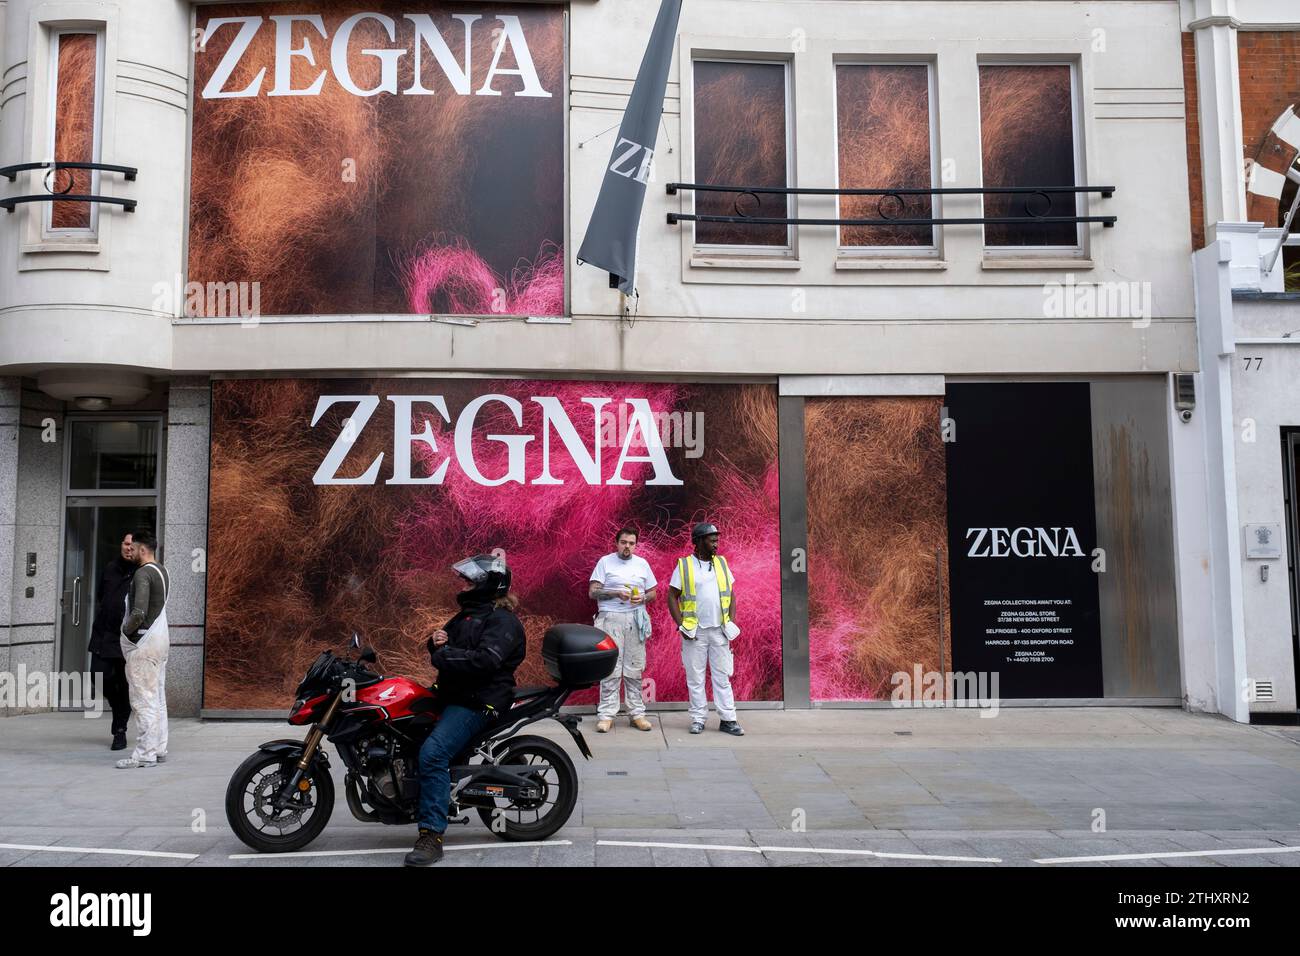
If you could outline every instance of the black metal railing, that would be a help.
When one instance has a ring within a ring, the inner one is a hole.
[[[734,223],[764,225],[907,226],[1044,224],[1065,223],[1099,223],[1110,229],[1117,221],[1117,216],[1048,216],[1055,194],[1093,193],[1109,199],[1115,191],[1115,186],[1010,187],[955,187],[874,189],[803,187],[764,187],[672,182],[666,185],[667,194],[674,195],[681,191],[732,193],[738,195],[733,204],[735,215],[667,213],[667,222],[671,225],[681,222]],[[759,216],[741,209],[741,201],[747,196],[761,208],[763,195],[782,195],[876,196],[876,218],[776,217]],[[1022,195],[1027,197],[1022,205],[1024,216],[966,217],[902,217],[907,196],[939,196],[943,195]],[[1031,197],[1039,197],[1047,205],[1037,210],[1031,207]],[[888,199],[897,204],[885,209]]]
[[[16,164],[0,168],[0,175],[14,183],[19,172],[38,169],[48,170],[45,179],[46,193],[20,196],[0,197],[0,207],[12,214],[17,204],[33,202],[87,202],[112,204],[122,206],[126,212],[135,212],[137,200],[71,192],[74,182],[70,177],[67,189],[57,190],[51,185],[50,176],[61,169],[80,169],[103,172],[121,173],[126,181],[135,181],[138,172],[137,168],[113,164],[73,162],[43,161]]]

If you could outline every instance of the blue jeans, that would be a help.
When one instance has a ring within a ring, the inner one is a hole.
[[[447,815],[450,798],[450,763],[464,747],[488,722],[489,718],[483,712],[452,704],[445,708],[440,719],[422,745],[419,754],[420,793],[418,822],[420,827],[442,834],[447,829]]]

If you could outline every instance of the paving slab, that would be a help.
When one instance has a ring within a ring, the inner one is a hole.
[[[520,847],[497,840],[476,820],[448,831],[448,866],[816,866],[947,865],[934,859],[904,860],[838,851],[996,857],[1005,865],[1037,867],[1044,857],[1139,855],[1142,859],[1061,864],[1108,866],[1300,866],[1300,853],[1278,852],[1300,844],[1300,735],[1167,708],[1004,708],[990,719],[971,710],[744,710],[745,738],[716,732],[688,735],[689,717],[680,711],[651,715],[656,731],[644,734],[619,723],[611,734],[595,735],[590,717],[581,723],[596,759],[584,762],[558,724],[528,728],[564,745],[575,758],[583,787],[571,822],[544,847]],[[174,720],[169,764],[147,770],[115,771],[104,724],[69,713],[0,718],[0,866],[398,866],[414,832],[355,821],[340,800],[326,832],[307,850],[316,856],[251,858],[226,825],[223,804],[228,775],[260,742],[304,733],[275,722]],[[1261,851],[1232,856],[1163,858],[1152,854],[1218,849]],[[807,847],[796,852],[696,848],[692,845]],[[1097,808],[1105,811],[1106,832],[1090,831]],[[607,841],[652,843],[649,847],[615,846]],[[140,854],[185,853],[185,860]]]

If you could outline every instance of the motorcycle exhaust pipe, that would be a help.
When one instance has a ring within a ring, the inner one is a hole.
[[[372,823],[379,822],[379,817],[374,813],[365,809],[362,803],[359,788],[359,782],[354,774],[350,772],[345,777],[345,785],[344,789],[347,806],[354,817],[362,822]]]

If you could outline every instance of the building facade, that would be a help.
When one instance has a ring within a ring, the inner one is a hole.
[[[1237,719],[1294,720],[1297,708],[1297,611],[1296,434],[1300,426],[1300,396],[1295,333],[1300,327],[1300,244],[1295,217],[1300,139],[1300,17],[1292,4],[1260,2],[1184,2],[1183,40],[1188,101],[1188,135],[1196,300],[1201,368],[1196,385],[1204,399],[1203,442],[1181,448],[1188,469],[1206,469],[1211,485],[1208,534],[1213,540],[1211,586],[1197,591],[1198,617],[1211,622],[1222,662],[1237,675]]]
[[[1004,703],[1150,703],[1233,714],[1242,668],[1198,604],[1210,589],[1213,482],[1194,463],[1207,424],[1175,407],[1175,376],[1198,372],[1184,34],[1190,29],[1179,2],[817,3],[693,0],[683,10],[654,158],[630,153],[615,135],[658,4],[651,0],[497,4],[307,0],[258,4],[12,0],[0,6],[0,166],[18,167],[0,190],[0,347],[0,567],[13,576],[0,601],[0,671],[81,671],[99,570],[129,528],[155,523],[172,577],[169,693],[175,713],[280,712],[314,654],[360,632],[392,671],[428,672],[423,638],[455,608],[451,561],[499,547],[508,555],[531,643],[551,621],[585,619],[587,574],[629,521],[663,585],[699,518],[716,521],[737,581],[736,691],[748,706],[837,706],[967,697],[956,671]],[[650,179],[639,239],[637,297],[624,297],[575,256],[605,171]],[[685,680],[661,602],[646,675],[656,707],[681,706]]]

